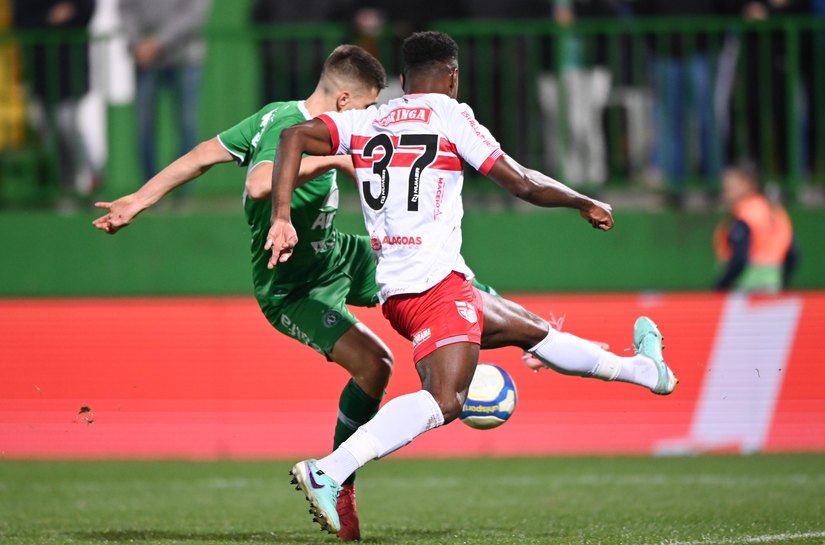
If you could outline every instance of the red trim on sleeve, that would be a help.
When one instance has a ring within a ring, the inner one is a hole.
[[[480,173],[486,176],[492,168],[495,163],[500,157],[504,156],[504,152],[500,149],[497,149],[482,163],[478,169]]]
[[[338,129],[336,124],[329,116],[325,114],[321,114],[316,118],[322,121],[326,125],[329,130],[332,148],[332,154],[337,154],[340,146],[340,139]]]
[[[463,167],[462,160],[458,157],[442,155],[438,155],[432,163],[425,168],[446,171],[462,171]],[[393,155],[389,167],[402,167],[409,168],[420,157],[416,154],[404,153],[397,153]],[[362,154],[356,153],[352,154],[354,168],[371,168],[375,161],[381,159],[374,157],[365,160]]]

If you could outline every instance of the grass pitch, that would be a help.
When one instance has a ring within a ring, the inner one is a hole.
[[[785,455],[781,456],[658,458],[609,457],[455,460],[383,460],[362,470],[358,483],[358,501],[365,544],[527,544],[728,545],[758,543],[825,544],[825,455]],[[160,544],[337,543],[336,537],[320,533],[309,517],[306,500],[288,484],[290,462],[56,462],[0,461],[0,542],[4,544]]]

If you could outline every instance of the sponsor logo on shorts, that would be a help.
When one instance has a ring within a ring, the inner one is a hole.
[[[414,334],[412,341],[414,349],[420,344],[425,341],[431,337],[431,332],[430,328],[425,328]]]
[[[334,310],[329,310],[324,313],[323,317],[323,321],[324,325],[328,328],[332,328],[340,321],[342,317],[340,313]]]
[[[457,308],[458,314],[467,321],[472,324],[476,323],[478,320],[478,318],[476,310],[472,304],[462,301],[454,301]]]
[[[323,354],[324,353],[320,346],[317,344],[290,319],[286,314],[282,314],[280,319],[281,325],[285,328],[288,335],[309,346],[318,352]]]

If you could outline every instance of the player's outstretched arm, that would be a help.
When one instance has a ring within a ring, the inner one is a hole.
[[[331,155],[333,156],[317,157],[311,156],[302,158],[298,179],[298,185],[301,185],[318,177],[333,169],[342,173],[353,179],[355,178],[355,171],[351,155]]]
[[[333,156],[310,156],[302,158],[299,171],[297,185],[301,185],[317,178],[334,169],[345,174],[354,179],[355,175],[351,155],[335,155]],[[247,194],[252,200],[261,200],[271,198],[273,164],[269,162],[262,162],[254,166],[247,176],[245,185]]]
[[[92,222],[95,227],[111,234],[130,224],[137,215],[157,202],[172,190],[200,176],[215,164],[232,161],[233,157],[220,143],[216,137],[201,143],[166,167],[148,181],[137,191],[111,202],[96,202],[95,207],[106,209],[107,213]]]
[[[288,260],[298,240],[295,230],[291,223],[290,211],[292,195],[297,184],[302,154],[326,156],[336,151],[332,149],[330,132],[325,123],[317,119],[313,119],[282,130],[273,165],[272,178],[272,225],[264,248],[272,252],[267,268],[273,269],[279,262],[284,262]]]
[[[581,216],[595,228],[603,230],[610,230],[614,225],[611,205],[590,198],[575,191],[562,183],[534,170],[526,168],[513,159],[506,155],[502,155],[494,164],[487,176],[499,185],[517,197],[537,206],[548,207],[564,207],[578,209]]]

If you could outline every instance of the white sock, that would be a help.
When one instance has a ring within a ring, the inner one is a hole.
[[[560,373],[585,377],[593,377],[609,381],[613,380],[631,383],[651,388],[656,386],[658,379],[658,372],[653,361],[644,356],[622,357],[604,350],[592,342],[582,339],[568,333],[562,333],[551,328],[547,336],[529,351],[543,361],[550,368]]]
[[[371,420],[362,426],[333,452],[317,462],[317,467],[340,484],[359,468],[371,460],[382,457],[406,445],[419,435],[443,424],[444,418],[439,406],[431,394],[424,389],[414,393],[401,396],[389,401]]]

